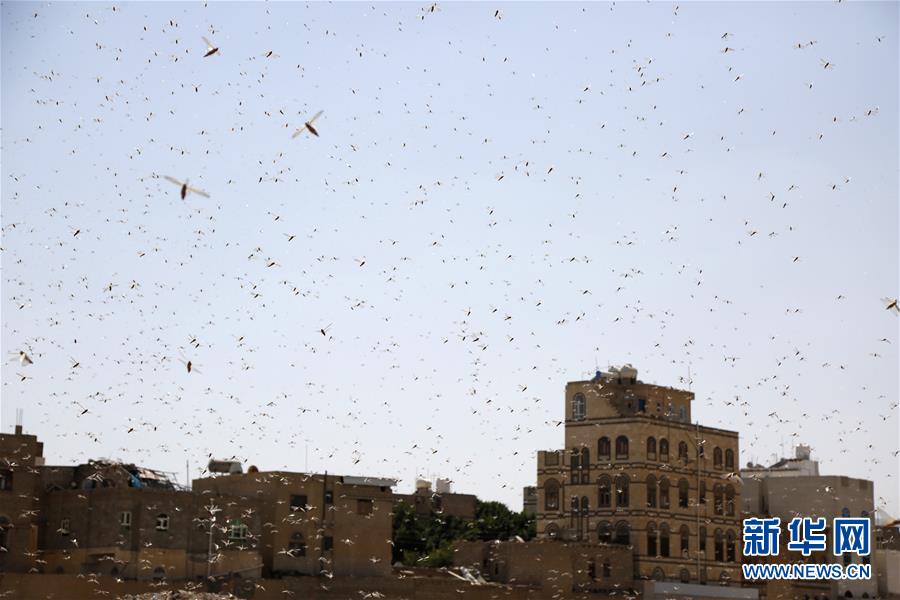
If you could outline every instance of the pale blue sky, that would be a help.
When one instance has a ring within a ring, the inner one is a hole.
[[[875,479],[878,502],[898,513],[898,318],[880,300],[898,294],[898,12],[897,3],[801,3],[451,4],[294,4],[2,3],[2,341],[4,357],[27,347],[35,364],[3,363],[3,431],[11,430],[16,408],[25,408],[25,428],[41,437],[50,463],[69,463],[105,455],[178,472],[232,454],[263,469],[303,469],[307,442],[311,470],[399,477],[408,490],[416,473],[452,477],[456,489],[521,507],[521,488],[535,481],[534,451],[562,446],[563,385],[610,363],[633,362],[645,381],[681,386],[692,369],[696,420],[741,432],[741,461],[768,462],[800,441],[811,445],[825,472]],[[162,175],[186,178],[212,196],[182,199]],[[320,108],[319,138],[290,134]],[[222,51],[205,59],[204,34]],[[180,359],[199,365],[190,375]]]

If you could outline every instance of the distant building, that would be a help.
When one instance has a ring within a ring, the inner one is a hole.
[[[456,517],[470,520],[476,517],[477,496],[469,494],[452,493],[451,481],[447,479],[437,478],[433,492],[430,480],[419,479],[416,483],[416,491],[412,494],[394,494],[394,503],[404,503],[415,508],[416,515],[427,516],[433,513]]]
[[[740,486],[734,477],[739,453],[737,432],[691,424],[691,402],[694,396],[692,392],[643,383],[637,379],[637,370],[629,366],[598,373],[592,380],[568,383],[565,395],[565,449],[538,452],[538,486],[537,536],[633,546],[636,579],[697,583],[740,583]]]
[[[832,535],[832,519],[838,517],[874,517],[874,487],[872,481],[836,475],[820,475],[818,462],[812,460],[809,446],[796,446],[794,458],[783,458],[768,467],[750,464],[740,472],[743,483],[743,509],[747,516],[780,517],[783,527],[796,516],[824,517],[828,525],[826,532],[829,540]],[[877,593],[877,565],[873,565],[873,577],[869,580],[824,581],[787,584],[781,581],[779,593],[814,598],[875,597]],[[813,554],[809,561],[822,564],[842,561],[845,566],[849,562],[871,564],[871,558],[847,554],[837,558],[829,551]],[[799,562],[803,557],[798,553],[789,552],[783,547],[781,554],[768,562]],[[786,532],[781,539],[788,539]]]
[[[523,512],[529,516],[534,516],[537,511],[537,486],[527,486],[523,488]]]

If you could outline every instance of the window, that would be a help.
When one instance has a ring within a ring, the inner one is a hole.
[[[681,583],[689,583],[690,581],[690,572],[686,569],[681,569],[679,575]],[[682,411],[684,410],[682,407]]]
[[[559,535],[559,528],[556,523],[551,523],[546,526],[545,531],[547,537],[552,538],[557,538]]]
[[[629,445],[628,438],[624,436],[619,436],[616,440],[616,459],[619,460],[628,459],[629,451]]]
[[[624,521],[621,521],[616,524],[615,531],[614,542],[615,544],[628,545],[630,544],[630,527],[628,523]]]
[[[714,487],[714,515],[724,515],[724,493],[723,488],[721,484],[716,484]]]
[[[120,517],[119,522],[120,526],[124,529],[130,529],[132,521],[132,515],[130,511],[125,511],[120,513]]]
[[[324,536],[323,539],[323,545],[322,547],[324,551],[329,551],[333,549],[333,537],[331,536]]]
[[[229,539],[234,540],[243,540],[247,538],[249,533],[249,529],[246,525],[241,523],[239,519],[235,519],[231,521],[229,528]]]
[[[61,520],[59,529],[59,533],[64,536],[68,536],[70,533],[70,521],[67,517]]]
[[[656,479],[654,475],[648,475],[646,484],[647,492],[647,508],[656,508],[657,504],[657,500]]]
[[[670,557],[670,546],[669,542],[670,538],[669,531],[669,527],[666,523],[660,524],[660,535],[659,550],[660,556],[665,557]]]
[[[687,525],[682,525],[680,529],[680,541],[681,539],[680,548],[681,555],[684,559],[689,557],[689,529]]]
[[[157,531],[167,531],[169,528],[169,518],[167,514],[159,514],[156,518],[156,527],[155,527]]]
[[[660,508],[665,509],[670,508],[669,483],[668,479],[666,477],[662,477],[660,481],[659,498],[660,502]]]
[[[656,460],[656,453],[657,449],[656,440],[654,437],[649,437],[647,440],[647,460]]]
[[[596,580],[596,565],[594,561],[590,560],[588,563],[588,570],[587,568],[589,578],[592,580]]]
[[[611,577],[611,563],[609,559],[605,559],[602,565],[602,577],[607,578]]]
[[[686,421],[686,413],[685,406],[684,408],[683,406],[679,408],[679,419],[682,423]]]
[[[295,512],[301,510],[305,511],[307,506],[307,495],[290,495],[290,511]]]
[[[620,474],[616,479],[616,503],[617,507],[627,507],[629,504],[629,480],[628,476],[624,474]]]
[[[714,468],[718,469],[722,469],[723,464],[723,460],[722,449],[718,447],[714,447],[713,458]]]
[[[551,510],[555,511],[559,509],[559,484],[555,479],[550,479],[545,484],[545,510]]]
[[[700,485],[698,496],[698,502],[701,504],[706,504],[706,481],[701,479]]]
[[[374,503],[372,499],[357,499],[357,515],[369,515],[373,513],[373,507]]]
[[[678,443],[678,459],[685,463],[687,463],[689,459],[688,456],[688,448],[687,443],[683,441]]]
[[[657,532],[655,524],[654,525],[652,522],[647,524],[647,555],[651,557],[657,556]]]
[[[736,562],[736,539],[735,535],[733,531],[729,530],[727,533],[726,538],[727,542],[726,559],[729,562]]]
[[[575,526],[576,519],[579,513],[579,501],[577,496],[572,496],[570,502],[570,527],[574,528]]]
[[[13,478],[13,474],[12,470],[8,469],[0,469],[0,491],[12,491]]]
[[[722,532],[720,529],[716,529],[714,535],[714,560],[720,562],[724,561],[724,537]]]
[[[726,515],[730,516],[734,516],[735,512],[735,491],[732,485],[728,484],[725,488],[725,509]]]
[[[325,495],[324,500],[326,505],[330,505],[334,503],[334,500],[333,491],[329,490],[324,493],[326,494]]]
[[[638,411],[644,413],[642,412],[646,412],[646,399],[642,398],[638,398]]]
[[[582,462],[582,454],[578,449],[574,449],[571,451],[570,462],[571,473],[570,476],[570,483],[574,484],[578,484],[581,482]]]
[[[5,516],[0,516],[0,552],[5,552],[9,550],[8,545],[8,531],[11,526],[11,522],[9,518]]]
[[[664,438],[659,440],[659,460],[662,462],[669,462],[669,443],[667,439]]]
[[[611,484],[609,476],[604,475],[599,479],[598,500],[598,506],[601,508],[607,508],[611,506]]]
[[[727,449],[725,452],[725,468],[733,472],[735,463],[734,456],[734,451],[731,449]]]
[[[585,447],[581,451],[581,484],[590,484],[590,456],[589,449]]]
[[[598,442],[598,460],[609,460],[611,455],[611,444],[609,438],[605,437],[601,437]]]
[[[598,524],[597,529],[598,542],[603,543],[611,543],[612,539],[612,531],[609,522],[604,521]]]
[[[577,421],[585,419],[586,406],[584,394],[578,393],[572,398],[572,419]]]
[[[699,530],[699,549],[701,553],[705,556],[706,548],[706,537],[707,533],[705,527],[701,527]]]
[[[678,506],[681,508],[687,508],[689,504],[689,485],[687,479],[680,479],[678,483]]]

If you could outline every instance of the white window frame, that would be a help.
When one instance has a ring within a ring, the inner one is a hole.
[[[162,513],[157,515],[156,520],[156,531],[168,531],[170,523],[169,515]]]

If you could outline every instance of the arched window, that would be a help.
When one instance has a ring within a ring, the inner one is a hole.
[[[660,567],[656,567],[653,571],[651,575],[651,579],[655,581],[665,581],[666,578],[665,573]]]
[[[689,541],[690,533],[689,529],[687,525],[682,525],[680,529],[680,550],[682,558],[689,558]]]
[[[546,536],[550,538],[559,538],[559,526],[555,523],[551,523],[546,526],[545,531]]]
[[[670,506],[670,502],[669,489],[670,485],[667,477],[663,476],[660,480],[659,489],[659,500],[660,508],[664,509],[668,509]]]
[[[722,449],[719,447],[714,447],[713,458],[714,468],[718,469],[722,469],[723,464],[723,460]]]
[[[647,495],[647,508],[656,508],[657,504],[657,492],[656,487],[657,485],[655,476],[651,474],[652,475],[648,475],[646,483]]]
[[[156,520],[156,527],[155,527],[157,531],[167,531],[169,528],[169,518],[167,514],[162,513],[162,514],[157,515]]]
[[[728,529],[726,536],[726,560],[729,562],[736,562],[736,538],[734,532]]]
[[[735,492],[734,488],[731,484],[727,484],[725,488],[725,509],[726,515],[730,516],[734,516],[735,512]]]
[[[628,523],[624,521],[621,521],[616,524],[615,529],[614,542],[615,544],[628,545],[630,544],[630,527]]]
[[[616,479],[616,503],[617,507],[625,507],[629,506],[629,477],[625,474],[620,474]]]
[[[605,437],[601,437],[598,441],[598,460],[609,460],[611,456],[611,444],[609,438]]]
[[[686,442],[682,441],[678,443],[678,457],[682,462],[687,463],[689,459],[688,454],[688,447]]]
[[[707,544],[706,540],[707,536],[707,532],[706,527],[700,527],[699,532],[698,540],[699,550],[701,554],[705,557]]]
[[[153,577],[153,580],[158,582],[164,580],[166,575],[165,568],[161,566],[159,566],[154,569],[152,577]]]
[[[683,583],[689,583],[690,581],[690,572],[686,569],[681,569],[680,572],[679,577],[680,575],[680,581]]]
[[[725,468],[728,470],[733,471],[735,466],[734,453],[733,449],[728,448],[725,452]]]
[[[577,496],[572,496],[570,500],[570,527],[575,528],[575,521],[579,513],[579,500]]]
[[[577,392],[572,400],[572,419],[577,421],[585,419],[586,407],[585,398],[583,394]]]
[[[706,480],[700,480],[700,486],[698,494],[698,500],[699,504],[706,504]]]
[[[660,556],[665,557],[670,557],[670,532],[668,524],[662,523],[660,526],[660,541],[659,545],[660,547],[659,552]]]
[[[648,460],[656,460],[657,446],[655,438],[651,436],[647,438],[646,452]]]
[[[584,447],[581,451],[581,484],[588,484],[590,481],[590,453],[588,448]]]
[[[616,460],[623,460],[628,459],[629,455],[629,444],[627,436],[619,436],[616,440]]]
[[[611,543],[612,539],[612,530],[609,522],[603,521],[598,524],[597,528],[597,532],[598,542],[603,543]]]
[[[302,557],[306,555],[306,546],[303,534],[300,532],[293,532],[289,542],[288,554],[292,557]]]
[[[647,555],[651,557],[657,556],[658,549],[657,544],[657,531],[656,527],[654,523],[650,522],[647,526]]]
[[[598,501],[598,506],[601,508],[609,508],[611,505],[611,482],[609,476],[604,475],[599,478]]]
[[[722,484],[716,484],[714,487],[714,515],[724,515],[724,492]]]
[[[678,483],[678,506],[681,508],[687,508],[689,504],[689,485],[687,480],[682,478]]]
[[[669,462],[669,443],[667,439],[663,438],[659,440],[659,460],[662,462]]]
[[[559,484],[555,479],[551,479],[546,482],[544,487],[545,495],[545,510],[551,511],[555,511],[559,509]]]
[[[714,560],[718,562],[723,562],[725,550],[724,545],[724,537],[723,533],[721,529],[716,529],[714,533]]]

